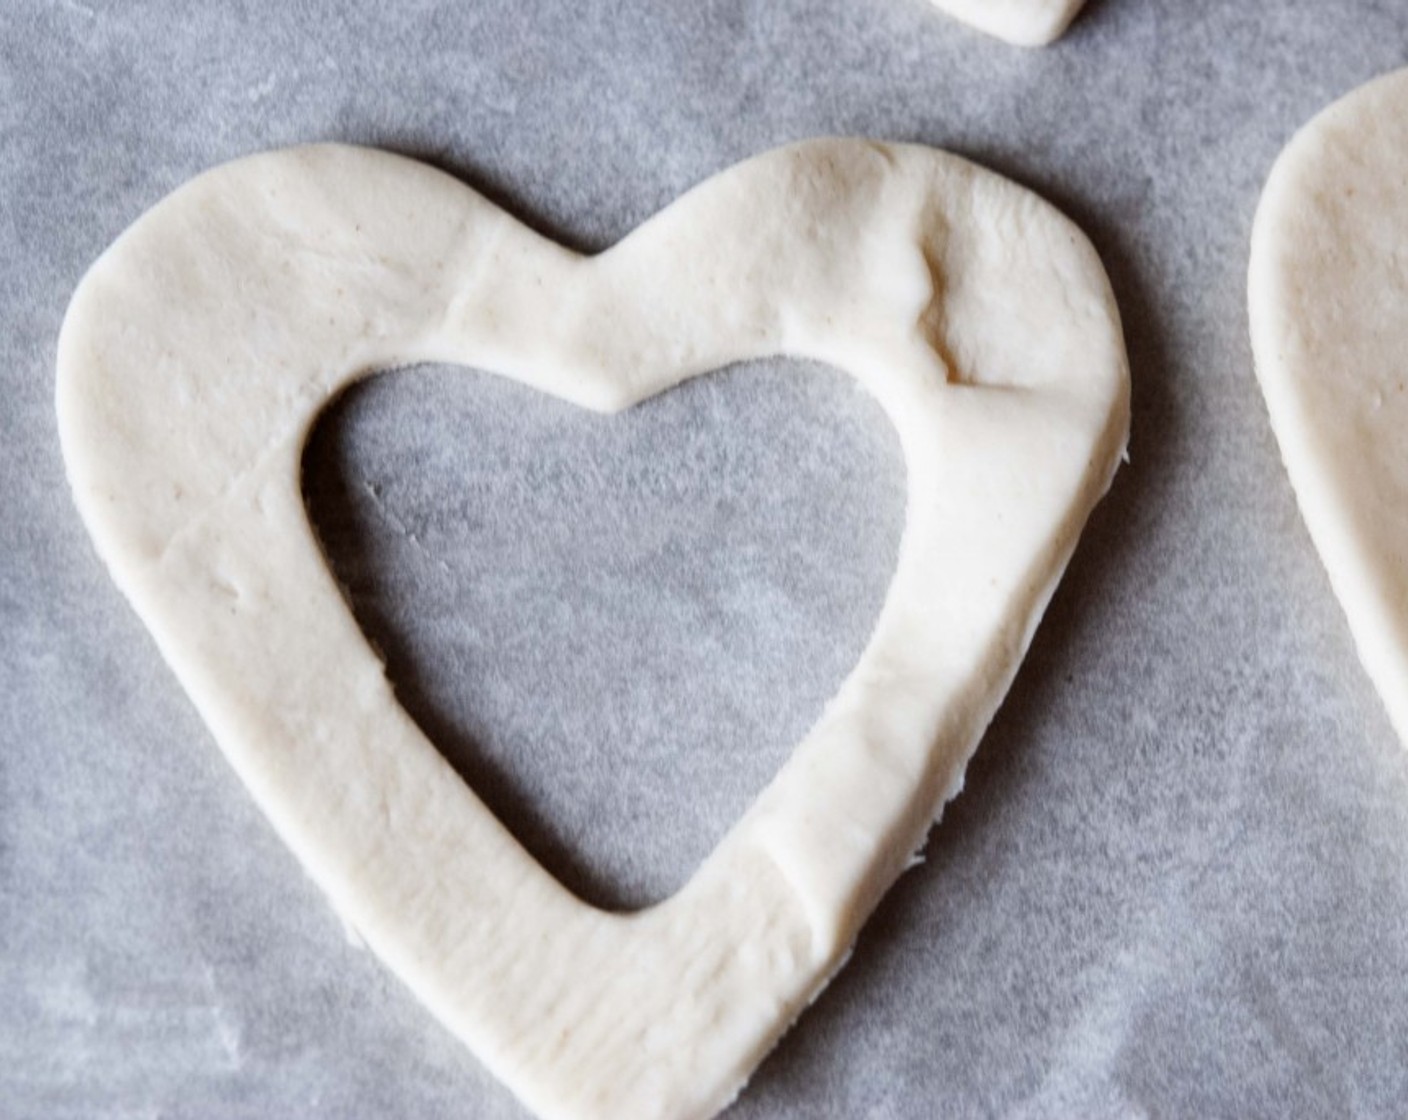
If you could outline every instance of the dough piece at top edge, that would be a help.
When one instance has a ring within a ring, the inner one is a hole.
[[[1294,136],[1273,167],[1258,208],[1252,237],[1248,284],[1249,319],[1256,370],[1299,507],[1349,622],[1360,658],[1383,699],[1399,737],[1408,743],[1408,492],[1408,242],[1408,70],[1400,70],[1359,87],[1317,115]]]
[[[1049,45],[1063,34],[1083,6],[1086,0],[931,0],[942,12],[985,33],[1022,47],[1037,47]]]

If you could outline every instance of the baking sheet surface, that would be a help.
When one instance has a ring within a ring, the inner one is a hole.
[[[1135,382],[1132,458],[1096,515],[959,799],[867,928],[847,969],[761,1069],[729,1117],[1401,1116],[1408,1090],[1408,760],[1361,669],[1286,482],[1254,380],[1244,321],[1250,221],[1269,165],[1292,132],[1337,95],[1408,61],[1408,5],[1384,1],[1094,0],[1057,47],[1022,52],[962,29],[919,0],[225,3],[6,0],[0,23],[0,648],[0,1115],[7,1117],[522,1117],[521,1109],[343,928],[250,803],[140,625],[104,575],[68,497],[53,415],[55,339],[69,294],[87,266],[148,205],[211,164],[268,147],[323,139],[373,144],[429,159],[575,249],[601,250],[691,186],[743,157],[804,136],[850,134],[946,146],[1053,199],[1088,231],[1107,265],[1125,322]],[[321,423],[304,462],[309,505],[364,626],[386,652],[397,689],[443,750],[546,865],[589,900],[622,907],[665,897],[687,877],[805,731],[862,646],[887,585],[903,514],[903,467],[880,410],[836,371],[781,360],[717,373],[613,421],[590,417],[484,374],[437,366],[386,376],[352,392]]]

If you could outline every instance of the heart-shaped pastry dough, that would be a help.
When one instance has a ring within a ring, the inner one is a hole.
[[[1020,46],[1033,47],[1047,45],[1062,35],[1084,4],[1086,0],[933,0],[937,7],[951,16],[984,32]]]
[[[210,171],[173,193],[119,238],[79,285],[60,337],[57,409],[75,499],[101,553],[264,813],[367,944],[533,1109],[546,1117],[706,1117],[725,1106],[771,1046],[843,962],[860,924],[918,848],[1004,693],[1092,505],[1107,486],[1126,438],[1128,375],[1117,315],[1097,256],[1074,226],[1034,195],[958,158],[923,148],[824,140],[770,152],[709,180],[602,254],[585,258],[543,239],[452,178],[403,157],[335,145],[262,154]],[[909,470],[908,514],[893,584],[861,661],[774,780],[677,896],[635,915],[601,913],[572,897],[523,851],[406,716],[328,571],[300,499],[300,449],[320,409],[353,379],[386,367],[429,361],[483,367],[594,410],[616,410],[727,363],[784,353],[848,369],[878,398],[896,425]]]
[[[1363,86],[1317,116],[1292,139],[1272,170],[1255,219],[1249,276],[1249,311],[1255,363],[1274,429],[1304,518],[1348,618],[1362,661],[1385,702],[1400,737],[1408,743],[1408,75],[1406,69]]]

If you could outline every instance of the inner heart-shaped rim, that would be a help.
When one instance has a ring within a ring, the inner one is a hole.
[[[183,186],[126,231],[80,283],[59,339],[60,432],[76,500],[101,554],[263,811],[337,907],[387,963],[535,1111],[553,1117],[696,1117],[719,1110],[842,961],[861,923],[919,846],[1005,692],[1090,509],[1108,484],[1127,434],[1128,376],[1117,316],[1099,260],[1078,230],[1037,197],[960,159],[928,149],[832,139],[775,150],[710,179],[598,257],[582,257],[541,238],[452,178],[399,156],[334,145],[276,151],[223,166]],[[489,369],[583,406],[613,412],[707,370],[775,353],[813,359],[851,372],[895,422],[909,473],[907,518],[894,579],[867,649],[825,712],[768,787],[679,894],[637,915],[608,915],[571,897],[519,847],[405,715],[327,570],[298,491],[301,448],[320,409],[349,382],[374,370],[427,361]]]
[[[676,892],[777,770],[855,663],[873,627],[894,570],[904,512],[904,470],[892,424],[849,375],[809,363],[780,360],[748,363],[692,379],[621,414],[602,416],[487,373],[439,365],[379,375],[352,386],[321,414],[301,459],[303,499],[328,561],[363,632],[382,656],[402,705],[470,787],[536,859],[576,896],[605,910],[639,910]]]

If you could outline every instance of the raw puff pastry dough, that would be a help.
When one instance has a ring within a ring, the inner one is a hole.
[[[1408,75],[1406,69],[1363,86],[1317,116],[1288,144],[1269,177],[1254,225],[1249,282],[1249,309],[1256,366],[1274,429],[1305,520],[1348,618],[1362,661],[1384,700],[1400,737],[1408,743]]]
[[[1084,4],[1086,0],[932,0],[942,11],[982,31],[1017,45],[1031,47],[1047,45],[1061,36]]]
[[[1117,313],[1095,252],[1071,223],[1029,192],[951,155],[917,147],[821,140],[767,153],[707,181],[604,253],[585,258],[543,239],[449,176],[392,154],[333,145],[274,151],[217,168],[174,192],[119,238],[79,285],[59,340],[59,431],[76,500],[101,554],[263,811],[341,912],[394,971],[531,1108],[547,1118],[709,1117],[729,1102],[767,1051],[843,962],[860,925],[920,845],[1008,686],[1091,507],[1107,486],[1126,440],[1128,377]],[[351,381],[375,370],[431,360],[486,368],[590,409],[619,410],[707,370],[775,353],[811,358],[849,370],[877,397],[897,427],[909,471],[908,515],[894,579],[869,646],[834,700],[770,785],[678,895],[637,915],[604,914],[570,896],[518,846],[406,716],[328,571],[300,500],[300,449],[319,411]]]

